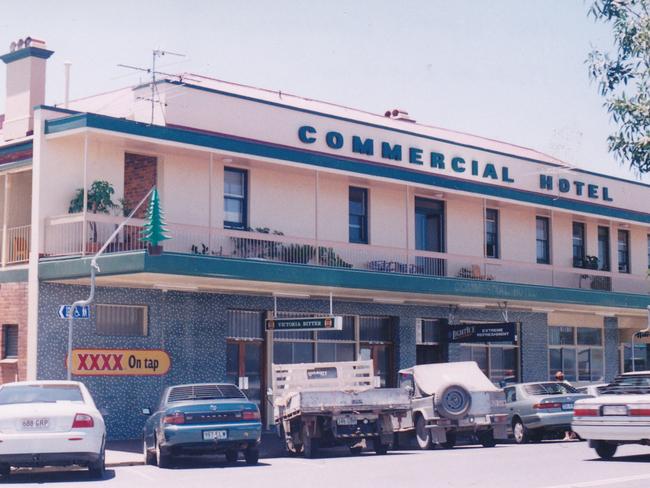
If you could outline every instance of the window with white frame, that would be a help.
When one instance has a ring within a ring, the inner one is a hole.
[[[112,336],[148,336],[148,307],[143,305],[96,304],[96,332],[99,335]]]
[[[603,378],[604,370],[604,357],[602,329],[589,327],[549,326],[549,379],[554,379],[557,371],[562,371],[567,381],[598,381]]]

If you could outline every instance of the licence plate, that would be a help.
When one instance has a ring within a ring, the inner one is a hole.
[[[627,415],[627,406],[623,405],[608,405],[604,406],[603,407],[603,415],[614,415],[623,416]]]
[[[220,440],[227,439],[227,431],[225,430],[214,430],[212,431],[204,431],[203,434],[203,439],[206,440]]]
[[[572,403],[563,403],[562,406],[562,410],[574,410],[574,404]]]
[[[344,416],[346,417],[338,417],[336,421],[338,425],[357,425],[357,419],[354,417],[348,416]]]
[[[47,430],[49,427],[49,418],[30,418],[28,419],[22,419],[22,430]]]

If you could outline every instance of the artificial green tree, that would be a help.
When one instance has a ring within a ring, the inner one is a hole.
[[[151,194],[150,200],[147,208],[144,227],[141,236],[141,241],[148,244],[149,253],[153,255],[158,255],[162,253],[162,247],[161,242],[170,238],[166,233],[168,231],[165,227],[164,215],[160,205],[158,190],[154,188]]]

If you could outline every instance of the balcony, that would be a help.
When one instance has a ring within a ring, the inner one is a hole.
[[[31,225],[22,225],[24,226],[8,227],[6,230],[6,240],[1,227],[0,233],[2,245],[1,262],[1,266],[4,267],[11,265],[23,264],[28,262],[29,256],[31,233]]]
[[[412,250],[408,249],[291,237],[268,232],[221,229],[172,223],[167,225],[171,239],[164,242],[164,250],[172,252],[252,260],[259,262],[299,264],[318,267],[359,269],[378,273],[455,278],[465,280],[498,282],[641,294],[648,294],[650,288],[648,280],[643,276],[514,261],[489,259],[482,257]],[[97,252],[119,225],[123,218],[99,214],[87,214],[84,221],[83,213],[47,218],[45,229],[44,257],[91,255]],[[141,250],[146,246],[139,240],[144,221],[133,219],[107,247],[107,253]]]

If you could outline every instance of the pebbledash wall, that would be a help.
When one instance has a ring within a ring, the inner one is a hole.
[[[88,376],[80,377],[90,389],[107,422],[109,439],[139,438],[145,418],[141,414],[141,408],[155,405],[164,386],[186,382],[221,381],[225,380],[226,356],[226,311],[231,309],[267,311],[273,309],[272,297],[216,294],[124,288],[99,288],[96,292],[95,303],[132,304],[147,304],[149,308],[149,328],[147,337],[110,337],[95,335],[94,309],[89,320],[75,320],[74,348],[163,349],[171,356],[171,368],[165,376]],[[437,307],[334,301],[335,314],[356,314],[394,317],[394,336],[395,370],[414,365],[416,358],[416,318],[451,318],[452,324],[461,321],[502,321],[501,311],[472,309],[458,310],[450,316],[448,307]],[[87,296],[89,287],[41,283],[39,308],[38,379],[60,379],[66,375],[67,322],[58,317],[59,306]],[[533,312],[510,312],[508,320],[522,322],[520,345],[522,381],[531,381],[548,379],[548,331],[546,314]],[[278,305],[280,311],[327,313],[330,304],[325,300],[282,298]],[[610,378],[617,373],[617,338],[616,319],[607,319],[605,338],[606,373]],[[450,361],[458,359],[458,348],[451,345],[448,352]]]

